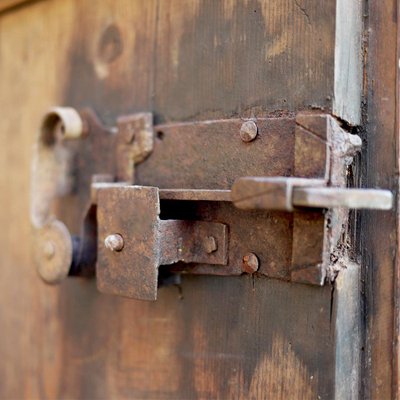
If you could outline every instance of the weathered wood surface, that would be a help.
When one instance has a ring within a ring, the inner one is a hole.
[[[89,0],[75,4],[69,58],[65,61],[69,67],[68,83],[65,87],[66,100],[77,105],[91,104],[109,122],[114,115],[135,110],[151,110],[156,113],[158,121],[203,119],[262,114],[311,108],[329,108],[333,94],[335,1],[328,0],[322,8],[317,0],[300,1],[285,0],[273,1],[181,1],[149,1],[144,2],[106,2],[95,9]],[[121,34],[110,35],[111,29]]]
[[[335,67],[333,113],[346,121],[352,125],[361,125],[361,108],[363,77],[363,56],[362,49],[363,27],[363,0],[337,0],[336,13],[335,56]]]
[[[334,399],[360,399],[369,398],[360,394],[361,368],[356,368],[361,364],[362,353],[360,350],[362,347],[363,328],[360,310],[362,287],[361,272],[359,266],[349,261],[346,266],[347,268],[338,275],[335,284],[334,306],[335,332],[335,351],[336,363],[335,376],[336,382]]]
[[[18,6],[23,5],[33,0],[0,0],[0,12],[7,11],[9,11]]]
[[[398,204],[391,212],[380,213],[374,212],[361,215],[361,223],[359,227],[359,235],[365,285],[365,305],[366,343],[363,362],[365,377],[363,386],[366,398],[377,399],[399,398],[399,349],[398,345],[399,329],[399,277],[398,254],[399,239],[398,234]],[[397,196],[399,181],[399,158],[398,81],[399,61],[398,42],[399,38],[398,29],[399,8],[397,0],[370,1],[367,11],[369,21],[367,63],[367,79],[366,84],[368,105],[364,111],[366,125],[364,153],[362,156],[361,185],[390,188]]]
[[[2,205],[0,212],[0,322],[2,339],[0,343],[0,398],[183,398],[221,398],[330,399],[335,395],[335,351],[335,293],[331,287],[316,288],[264,279],[200,277],[185,278],[180,291],[174,287],[161,289],[157,303],[144,303],[98,294],[94,282],[71,279],[60,287],[47,287],[39,280],[32,264],[31,231],[29,224],[29,187],[31,151],[40,117],[50,105],[92,106],[106,123],[114,123],[116,116],[137,111],[153,111],[158,121],[257,116],[313,108],[329,109],[333,95],[335,0],[326,1],[322,7],[319,0],[205,1],[105,0],[95,6],[90,0],[38,1],[0,16],[0,132],[3,144],[0,151],[0,185]]]

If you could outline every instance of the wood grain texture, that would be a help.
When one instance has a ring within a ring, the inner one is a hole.
[[[281,110],[285,113],[310,107],[329,108],[333,89],[334,1],[330,0],[321,8],[319,0],[239,1],[158,1],[104,0],[96,7],[88,0],[60,0],[35,3],[0,16],[0,105],[3,117],[0,122],[0,134],[4,144],[0,149],[0,166],[5,173],[0,174],[0,188],[5,206],[0,209],[0,223],[5,229],[0,230],[0,322],[2,333],[0,344],[0,398],[159,399],[264,398],[270,394],[275,399],[331,399],[339,382],[335,381],[335,344],[334,293],[331,287],[315,288],[256,278],[187,277],[180,288],[161,288],[157,303],[145,303],[102,295],[97,292],[94,281],[71,279],[58,287],[45,286],[37,277],[32,262],[29,217],[29,187],[31,150],[41,115],[50,105],[92,106],[106,123],[114,123],[116,116],[137,111],[153,111],[161,121],[261,115]],[[72,207],[64,216],[74,230],[74,212]]]
[[[2,12],[17,7],[17,6],[25,4],[33,0],[0,0],[0,12]]]
[[[234,115],[253,116],[285,110],[291,111],[310,108],[330,108],[333,87],[335,11],[335,1],[326,1],[323,8],[316,0],[241,1],[227,0],[216,2],[212,0],[188,2],[177,0],[160,2],[158,14],[155,75],[155,111],[161,120],[199,119]]]
[[[67,37],[62,34],[67,28],[72,5],[66,2],[56,7],[49,7],[50,3],[36,3],[31,7],[18,8],[14,13],[3,14],[0,21],[0,54],[1,90],[0,103],[3,116],[0,129],[3,142],[8,144],[1,146],[0,163],[3,171],[0,175],[1,199],[2,209],[0,218],[3,228],[0,233],[1,249],[0,290],[4,306],[0,314],[2,337],[0,348],[1,397],[8,399],[42,397],[41,393],[46,393],[46,397],[53,397],[58,388],[58,375],[61,361],[54,350],[62,346],[62,332],[58,315],[58,290],[54,288],[41,288],[37,284],[37,275],[32,265],[31,232],[29,224],[29,193],[32,147],[41,113],[53,102],[61,102],[59,83],[63,60],[59,58],[59,49],[68,46]],[[65,23],[64,27],[59,22],[60,17]],[[39,370],[41,378],[36,378]]]
[[[339,117],[345,120],[352,125],[361,125],[361,107],[362,99],[363,71],[362,37],[363,33],[363,21],[362,16],[363,4],[363,0],[337,0],[336,13],[335,56],[335,68],[333,113]]]
[[[366,381],[364,396],[369,399],[390,399],[399,397],[398,374],[398,346],[397,341],[399,330],[398,283],[398,204],[395,200],[395,206],[391,212],[372,212],[361,215],[360,236],[361,241],[360,245],[366,285],[365,292],[366,349],[364,362]],[[368,105],[365,111],[366,125],[365,150],[362,156],[361,184],[366,186],[390,188],[397,197],[399,182],[398,178],[399,168],[399,138],[397,86],[398,62],[397,42],[398,38],[398,2],[394,0],[368,2],[368,40],[366,93]]]
[[[362,313],[360,312],[361,296],[361,270],[359,266],[353,262],[347,261],[346,268],[338,276],[335,283],[334,310],[336,323],[335,324],[335,355],[336,359],[335,376],[337,383],[335,386],[335,399],[354,399],[363,398],[359,395],[360,391],[360,382],[361,368],[358,368],[361,362],[361,343],[363,334],[362,329]]]

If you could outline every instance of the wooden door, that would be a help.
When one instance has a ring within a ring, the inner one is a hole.
[[[0,211],[0,399],[299,399],[396,398],[398,394],[397,340],[398,329],[397,205],[389,212],[352,212],[348,237],[351,259],[332,283],[317,287],[246,275],[236,277],[184,276],[181,286],[160,288],[157,302],[144,302],[99,294],[94,280],[70,278],[58,286],[49,286],[40,281],[32,261],[33,243],[29,217],[30,171],[33,145],[42,114],[52,105],[93,108],[105,124],[113,125],[119,115],[144,111],[153,112],[157,123],[290,115],[305,110],[322,110],[336,116],[347,129],[363,137],[363,151],[351,169],[350,182],[356,186],[383,187],[398,193],[397,65],[397,0],[195,0],[120,0],[116,1],[62,0],[21,1],[1,0],[0,5],[0,132],[1,136]]]

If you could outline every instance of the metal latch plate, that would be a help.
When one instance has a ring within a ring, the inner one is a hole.
[[[159,219],[160,209],[159,188],[127,185],[104,185],[97,189],[97,217],[99,229],[98,240],[97,285],[102,292],[146,300],[155,300],[157,296],[158,269],[162,265],[170,265],[179,262],[185,263],[208,264],[215,266],[223,266],[227,265],[228,245],[227,226],[221,223],[189,220],[163,220]],[[122,241],[118,249],[113,249],[106,246],[109,235],[117,235]]]

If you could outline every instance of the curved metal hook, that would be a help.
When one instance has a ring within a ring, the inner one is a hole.
[[[85,125],[78,112],[72,108],[57,107],[50,109],[43,119],[34,151],[34,156],[32,168],[31,205],[31,220],[35,233],[35,258],[40,276],[48,283],[58,283],[67,276],[72,262],[73,252],[72,238],[66,226],[53,215],[53,203],[56,197],[70,193],[73,186],[73,179],[71,173],[72,161],[72,154],[61,142],[65,140],[80,139],[86,132]]]

